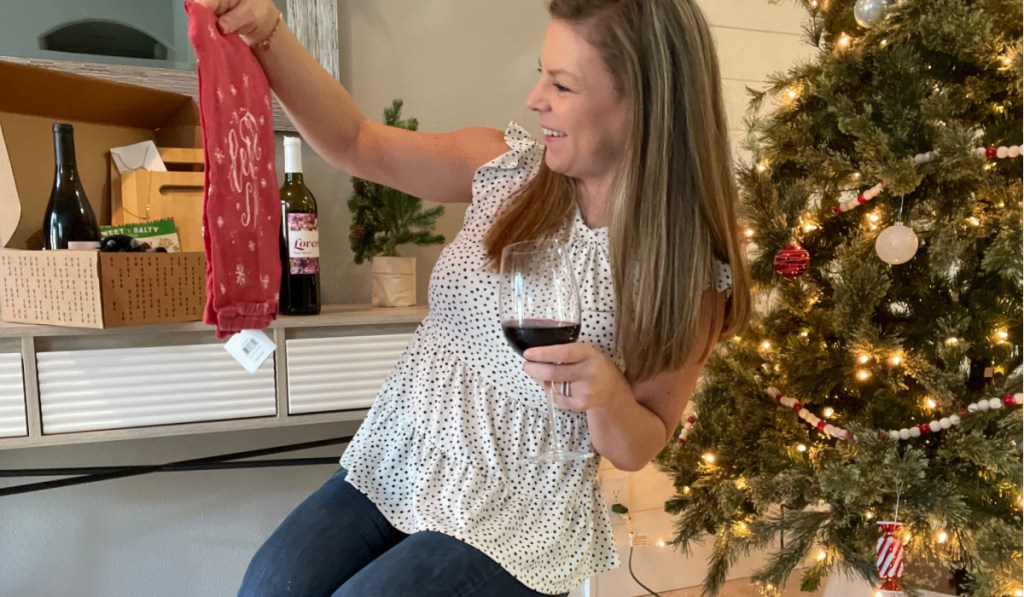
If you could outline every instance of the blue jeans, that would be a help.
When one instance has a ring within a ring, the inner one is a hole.
[[[410,595],[425,597],[538,597],[544,595],[525,586],[482,552],[461,541],[438,532],[428,531],[407,535],[394,528],[367,497],[345,481],[346,470],[340,469],[325,484],[290,513],[253,557],[243,579],[238,597],[273,597],[287,595],[291,597],[396,597]]]

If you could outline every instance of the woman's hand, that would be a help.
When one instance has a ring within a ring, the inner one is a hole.
[[[271,0],[192,0],[197,4],[207,7],[218,17],[218,26],[224,34],[235,33],[240,34],[245,42],[250,45],[257,44],[268,37],[277,23],[278,11]]]
[[[609,357],[591,345],[577,341],[577,343],[531,348],[524,353],[525,358],[524,371],[546,389],[549,383],[554,385],[554,400],[557,406],[567,410],[586,411],[609,406],[618,398],[631,395],[630,386],[623,374]],[[568,390],[568,396],[562,394],[563,387]],[[566,387],[562,382],[569,382]]]

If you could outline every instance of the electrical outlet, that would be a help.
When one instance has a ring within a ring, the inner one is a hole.
[[[629,476],[625,474],[614,474],[603,477],[601,481],[601,487],[606,506],[613,525],[624,524],[624,517],[616,513],[611,510],[612,506],[619,503],[629,509]]]

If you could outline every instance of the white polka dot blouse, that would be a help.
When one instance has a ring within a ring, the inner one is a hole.
[[[341,459],[349,482],[371,499],[394,526],[405,533],[429,530],[442,532],[478,548],[532,590],[550,594],[569,592],[587,578],[620,565],[610,525],[596,479],[598,459],[561,464],[531,463],[526,459],[546,445],[546,397],[541,387],[524,373],[521,359],[507,343],[499,323],[499,275],[490,269],[483,241],[500,206],[538,172],[544,148],[514,122],[504,135],[509,151],[481,167],[473,177],[473,202],[467,209],[463,228],[441,254],[429,282],[429,312],[381,390],[361,427]],[[606,229],[588,229],[577,209],[568,239],[583,306],[581,340],[595,345],[622,367],[621,355],[615,350],[614,301]],[[563,447],[592,451],[585,413],[557,410],[556,431]],[[715,263],[716,287],[721,291],[729,287],[729,266]]]

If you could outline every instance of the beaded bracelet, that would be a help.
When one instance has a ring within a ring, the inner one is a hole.
[[[278,29],[282,21],[282,13],[278,11],[275,23],[269,34],[261,41],[251,45],[250,48],[257,50],[264,51],[264,52],[269,50],[271,41]]]

